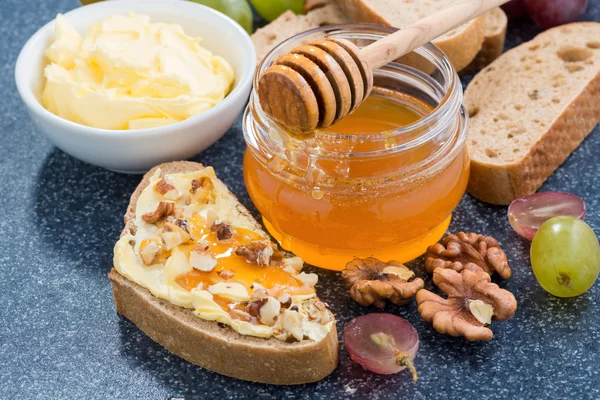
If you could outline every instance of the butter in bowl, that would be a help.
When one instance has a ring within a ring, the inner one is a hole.
[[[210,146],[228,130],[244,107],[250,91],[255,67],[255,52],[249,36],[237,23],[220,13],[196,3],[177,1],[124,1],[88,5],[59,16],[38,31],[25,45],[17,62],[15,74],[18,89],[32,119],[56,146],[75,157],[95,165],[122,172],[142,172],[161,162],[188,158]]]

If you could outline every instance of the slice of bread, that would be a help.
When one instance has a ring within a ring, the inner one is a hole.
[[[535,192],[553,171],[561,165],[600,121],[600,23],[586,22],[566,25],[548,30],[532,40],[505,53],[476,76],[468,86],[464,100],[469,110],[470,120],[468,143],[471,156],[471,174],[468,191],[478,199],[495,204],[509,204],[512,200]]]
[[[258,63],[277,45],[283,41],[297,34],[320,26],[346,23],[350,21],[335,4],[325,4],[323,0],[319,0],[323,3],[313,3],[312,6],[317,8],[304,15],[297,15],[290,11],[287,11],[272,22],[264,27],[257,30],[251,37],[255,47],[257,56]]]
[[[402,28],[446,7],[456,0],[335,0],[338,5],[353,21],[377,23]],[[485,16],[483,15],[449,32],[432,42],[442,49],[458,72],[471,63],[482,47],[484,40]]]
[[[485,14],[485,20],[484,41],[481,49],[474,60],[465,68],[466,72],[478,71],[488,65],[496,59],[503,53],[506,36],[508,21],[506,13],[499,7]]]
[[[325,338],[319,341],[305,339],[292,343],[274,338],[261,338],[240,334],[226,325],[199,318],[192,310],[175,305],[152,294],[145,288],[122,275],[114,267],[108,275],[112,283],[117,312],[131,321],[150,337],[169,350],[190,362],[221,374],[249,381],[283,385],[308,383],[320,380],[331,373],[338,365],[338,338],[334,322]],[[125,228],[121,237],[136,232],[135,219],[137,201],[159,167],[163,174],[195,172],[205,169],[201,164],[190,162],[174,162],[160,165],[147,173],[133,194],[125,218]],[[260,226],[221,181],[214,179],[213,183],[218,190],[218,200],[229,213],[228,217],[234,226],[243,227],[264,235]],[[333,318],[331,312],[327,310],[328,315]]]

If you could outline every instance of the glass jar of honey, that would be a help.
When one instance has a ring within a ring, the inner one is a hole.
[[[250,197],[263,217],[266,228],[280,242],[282,247],[298,255],[310,264],[329,269],[340,270],[354,257],[374,256],[384,261],[395,260],[406,262],[423,254],[429,245],[437,242],[447,230],[452,213],[464,194],[469,176],[469,157],[466,144],[467,120],[460,81],[445,55],[435,45],[427,45],[374,72],[374,91],[355,112],[328,128],[302,137],[293,136],[269,118],[260,107],[257,92],[253,92],[243,120],[244,134],[247,146],[244,163],[244,177]],[[254,84],[275,58],[302,44],[332,36],[350,40],[361,48],[393,32],[393,28],[375,25],[353,24],[322,27],[298,35],[280,44],[263,61],[257,71]]]

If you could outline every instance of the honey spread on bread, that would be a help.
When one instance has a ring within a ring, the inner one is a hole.
[[[254,226],[251,220],[240,213],[226,187],[216,177],[211,167],[196,171],[162,175],[160,168],[151,176],[149,184],[142,192],[137,201],[133,226],[117,242],[114,249],[114,266],[120,274],[148,290],[155,296],[178,306],[191,309],[197,317],[228,325],[240,334],[265,338],[274,337],[283,341],[322,340],[332,328],[334,321],[331,314],[316,296],[317,275],[301,272],[303,261],[278,250],[265,234]]]

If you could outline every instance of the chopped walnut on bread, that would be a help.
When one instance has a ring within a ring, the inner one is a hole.
[[[333,315],[316,296],[315,287],[318,276],[301,272],[302,260],[279,251],[248,212],[216,177],[212,169],[193,162],[178,162],[160,165],[147,173],[133,195],[125,218],[126,226],[115,248],[114,267],[110,273],[118,313],[129,319],[156,341],[188,361],[219,373],[251,381],[276,384],[300,384],[320,380],[333,371],[338,361],[338,339]]]

